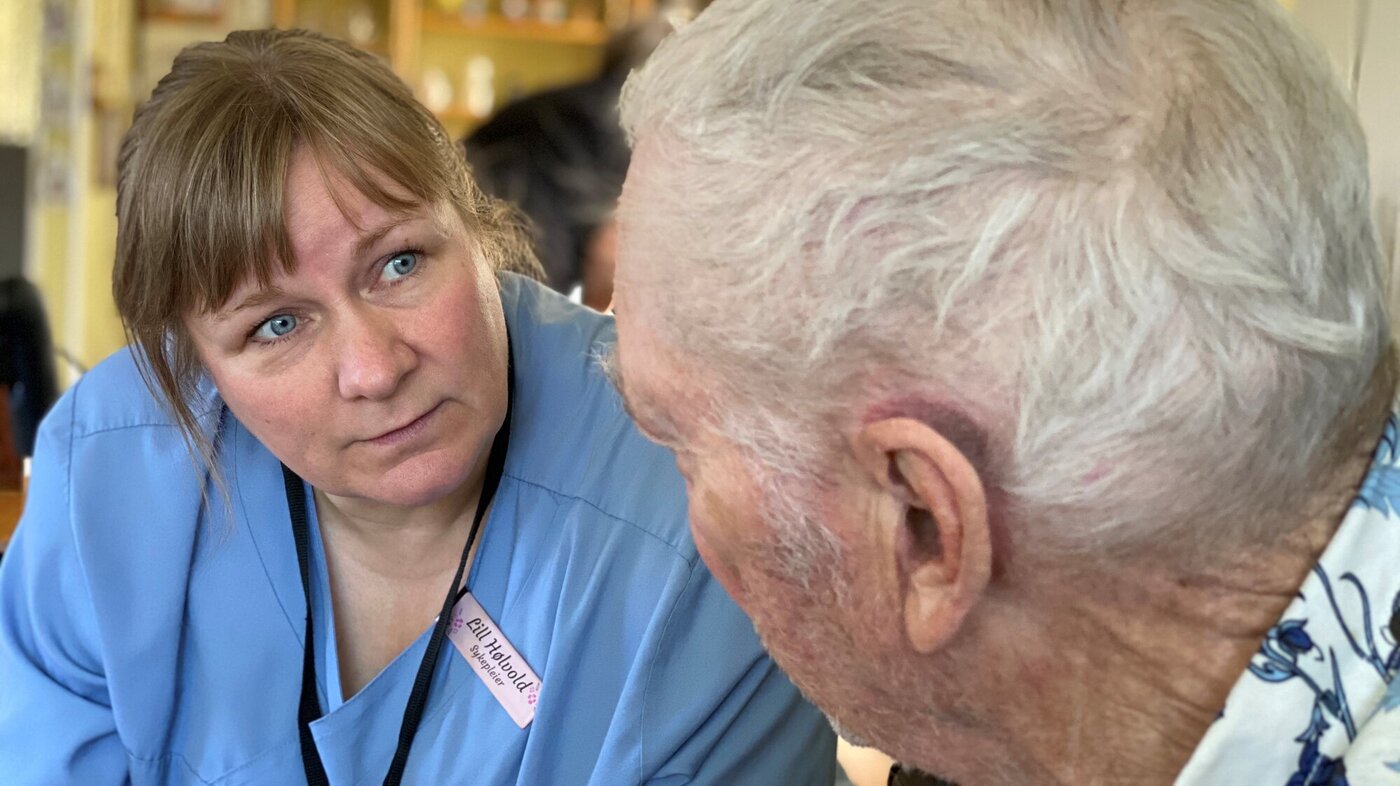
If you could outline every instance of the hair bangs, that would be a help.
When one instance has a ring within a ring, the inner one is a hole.
[[[219,132],[207,136],[210,148],[180,157],[192,162],[193,170],[185,172],[186,184],[184,198],[178,201],[177,244],[170,250],[168,264],[173,273],[173,296],[167,314],[207,313],[219,309],[249,278],[265,285],[278,273],[291,270],[295,262],[283,212],[285,180],[290,158],[297,144],[297,130],[291,114],[276,107],[272,112],[257,111],[262,107],[246,105],[230,109],[231,117],[211,119],[210,126]]]

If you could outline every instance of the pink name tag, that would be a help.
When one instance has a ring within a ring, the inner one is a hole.
[[[486,613],[469,592],[455,606],[448,628],[448,636],[478,676],[517,725],[522,729],[529,725],[533,719],[541,687],[538,677],[501,632],[496,624]]]

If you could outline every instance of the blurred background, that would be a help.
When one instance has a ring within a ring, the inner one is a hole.
[[[115,156],[135,106],[148,94],[182,47],[197,41],[223,38],[230,30],[264,26],[305,27],[346,39],[384,59],[440,118],[454,138],[465,138],[513,101],[564,86],[598,81],[607,69],[627,71],[638,49],[642,56],[667,27],[665,20],[692,17],[706,0],[2,0],[0,8],[0,281],[21,275],[38,289],[51,331],[60,388],[125,342],[108,290],[115,243]],[[496,141],[477,154],[477,168],[496,167],[497,189],[523,202],[524,182],[541,177],[506,158],[532,151],[504,151]],[[586,183],[574,188],[605,204],[611,187]],[[608,160],[606,166],[625,171],[625,145],[621,162]],[[605,89],[597,93],[600,102],[616,101]],[[598,145],[621,147],[620,136]],[[578,284],[566,275],[556,285]],[[618,159],[615,150],[597,157]]]
[[[664,22],[697,14],[708,0],[3,0],[0,4],[0,281],[22,276],[36,288],[49,326],[59,388],[125,342],[108,292],[115,244],[115,152],[133,112],[181,48],[196,41],[221,38],[232,29],[264,26],[305,27],[341,37],[385,59],[441,119],[455,139],[479,134],[470,151],[474,167],[491,190],[520,203],[573,201],[563,216],[527,211],[543,230],[536,241],[555,287],[567,292],[582,285],[589,254],[607,256],[609,202],[626,166],[626,149],[608,124],[616,85],[628,71],[669,28]],[[1400,203],[1400,0],[1280,0],[1323,45],[1356,98],[1372,144],[1377,210],[1387,255],[1394,260]],[[567,91],[483,129],[484,124],[517,99],[588,82],[594,89]],[[590,299],[595,306],[608,303],[602,290]]]

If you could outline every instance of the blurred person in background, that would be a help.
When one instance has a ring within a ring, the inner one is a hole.
[[[13,449],[18,458],[32,455],[36,435],[40,421],[58,396],[54,352],[49,327],[38,289],[30,282],[21,278],[0,281],[0,387],[7,389],[9,422]]]
[[[472,173],[485,192],[516,205],[528,220],[530,232],[549,285],[565,295],[580,287],[582,303],[599,311],[606,310],[611,302],[615,247],[614,211],[631,155],[617,115],[618,96],[628,74],[640,65],[672,28],[664,17],[658,16],[618,33],[608,44],[600,74],[592,80],[530,96],[508,105],[462,142]]]
[[[640,428],[675,452],[691,497],[692,528],[702,556],[755,623],[775,659],[843,731],[931,774],[962,784],[1400,784],[1400,431],[1394,411],[1396,376],[1361,128],[1329,68],[1273,0],[720,0],[662,45],[624,90],[622,117],[636,144],[619,216],[617,377]]]
[[[613,342],[612,319],[574,305],[522,275],[537,267],[502,206],[479,192],[443,128],[380,61],[341,42],[302,32],[250,31],[185,49],[136,116],[120,152],[115,297],[133,345],[92,370],[62,398],[41,429],[28,505],[0,571],[0,754],[6,783],[320,783],[639,784],[832,783],[832,733],[763,652],[749,622],[709,575],[688,534],[683,487],[670,456],[638,435],[592,358]]]

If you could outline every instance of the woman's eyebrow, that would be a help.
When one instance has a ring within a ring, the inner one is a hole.
[[[236,305],[229,308],[219,310],[214,316],[216,322],[224,322],[230,320],[240,312],[260,307],[286,296],[285,291],[275,286],[270,286],[251,293]],[[392,231],[407,224],[420,220],[424,216],[413,214],[393,217],[375,229],[362,233],[355,246],[355,256],[362,256],[368,253]]]
[[[270,302],[285,297],[286,292],[275,286],[263,288],[251,293],[236,305],[231,308],[221,310],[214,315],[216,322],[225,322],[236,316],[239,312],[260,307]]]
[[[387,235],[395,229],[403,225],[421,219],[419,215],[404,215],[392,219],[375,229],[362,234],[355,247],[355,255],[359,257],[364,255],[374,248]]]

